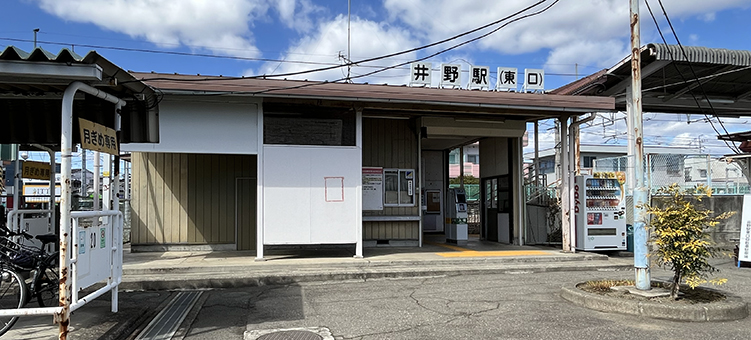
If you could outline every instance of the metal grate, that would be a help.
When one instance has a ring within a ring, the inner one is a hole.
[[[201,291],[193,291],[189,292],[179,292],[170,302],[146,327],[135,340],[145,339],[152,340],[167,340],[172,338],[179,326],[193,307],[200,297],[202,293]]]
[[[257,340],[322,340],[323,338],[319,335],[313,332],[309,331],[293,330],[283,331],[275,332],[263,335],[257,338]]]

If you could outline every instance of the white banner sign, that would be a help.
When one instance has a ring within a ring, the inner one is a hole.
[[[525,69],[525,77],[524,90],[544,90],[544,69]]]
[[[363,197],[362,204],[362,210],[383,210],[383,181],[384,177],[383,172],[383,168],[377,167],[364,167],[362,170],[362,193]]]
[[[501,67],[497,67],[497,77],[496,90],[512,90],[516,91],[518,86],[517,77],[518,68]]]
[[[461,64],[441,64],[441,79],[440,83],[441,87],[461,87]]]
[[[751,262],[751,195],[749,194],[744,195],[742,215],[740,236],[739,255],[738,257],[739,261]]]
[[[485,66],[472,66],[470,70],[470,75],[469,88],[470,90],[475,89],[489,89],[489,67]]]
[[[416,85],[431,86],[431,76],[432,64],[424,62],[416,62],[411,64],[410,69],[411,71],[410,86]]]

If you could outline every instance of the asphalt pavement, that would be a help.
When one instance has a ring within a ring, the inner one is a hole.
[[[349,249],[276,249],[268,251],[265,261],[254,261],[254,252],[204,252],[126,253],[118,314],[110,313],[109,295],[98,298],[71,315],[70,339],[133,339],[147,331],[178,299],[182,292],[198,291],[193,300],[175,311],[176,319],[170,333],[173,339],[257,339],[265,334],[316,334],[323,339],[579,339],[584,338],[625,339],[649,337],[660,339],[746,339],[751,338],[751,323],[747,320],[732,322],[697,324],[655,320],[597,312],[572,305],[559,297],[561,286],[593,278],[629,278],[633,276],[631,258],[587,253],[566,254],[549,247],[514,247],[476,241],[465,247],[452,247],[436,241],[421,248],[365,248],[365,258],[357,260]],[[3,339],[56,339],[58,333],[49,316],[22,319]],[[721,288],[751,301],[751,268],[737,269],[727,261],[718,263],[729,282]],[[655,269],[652,277],[668,277],[668,273]]]

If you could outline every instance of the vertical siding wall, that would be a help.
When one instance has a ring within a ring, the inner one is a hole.
[[[376,167],[410,169],[415,169],[415,183],[420,183],[418,167],[418,141],[410,120],[363,118],[363,150],[362,154],[364,167]],[[367,222],[363,223],[363,240],[417,240],[419,236],[419,222],[414,221],[394,222]],[[415,207],[384,207],[384,211],[363,211],[364,216],[382,215],[387,216],[419,216],[418,198],[419,190],[415,184]]]
[[[132,241],[133,245],[206,244],[238,244],[239,249],[255,249],[255,226],[256,156],[240,155],[181,154],[159,153],[132,153],[132,164]],[[235,217],[240,217],[237,233],[240,241],[236,238]],[[252,179],[252,183],[247,183],[247,179]]]

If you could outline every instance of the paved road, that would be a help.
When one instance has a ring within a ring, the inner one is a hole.
[[[632,271],[608,272],[587,271],[530,273],[521,271],[514,274],[465,275],[307,283],[203,291],[202,298],[178,331],[176,339],[243,339],[244,331],[313,327],[325,327],[338,339],[567,339],[751,339],[751,318],[739,321],[715,323],[684,323],[597,312],[572,305],[559,297],[560,286],[597,278],[632,278]],[[116,339],[118,333],[128,334],[138,320],[143,327],[177,292],[121,292],[121,313],[110,314],[108,297],[100,298],[73,315],[72,339]],[[25,319],[2,339],[53,339],[55,333],[48,317]],[[737,269],[727,262],[720,265],[722,276],[730,280],[723,290],[740,295],[747,301],[751,301],[751,268]],[[655,270],[653,278],[668,278],[668,272]]]
[[[623,315],[602,313],[574,306],[559,297],[560,286],[584,280],[599,278],[631,278],[633,272],[577,272],[573,273],[557,273],[451,276],[340,282],[295,284],[210,292],[206,303],[195,319],[185,339],[239,339],[247,324],[247,330],[282,329],[304,327],[326,327],[338,339],[582,339],[751,339],[751,318],[733,322],[709,323],[689,323],[647,319]],[[723,276],[730,279],[724,290],[743,296],[745,301],[751,301],[751,269],[735,269],[728,263],[721,265]],[[656,271],[654,277],[668,277],[668,272]]]

